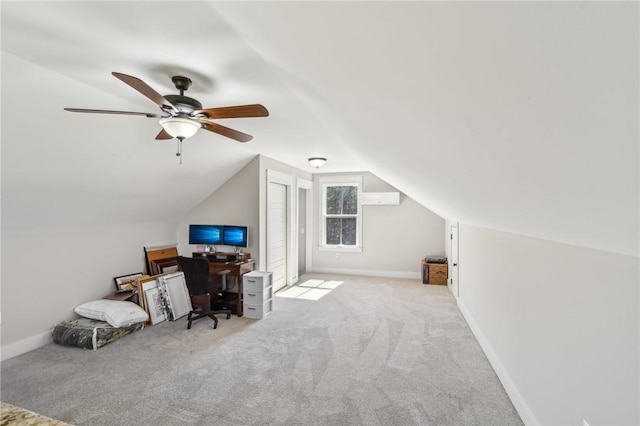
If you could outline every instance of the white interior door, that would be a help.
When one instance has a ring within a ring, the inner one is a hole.
[[[450,272],[450,278],[449,283],[451,292],[456,298],[459,297],[459,283],[458,276],[459,272],[458,263],[458,229],[457,225],[451,225],[450,231],[450,239],[451,245],[450,249],[451,257],[449,268]]]
[[[268,211],[267,220],[268,232],[267,236],[268,244],[268,270],[272,272],[273,288],[274,292],[278,290],[286,285],[287,261],[287,233],[286,229],[287,219],[287,186],[279,183],[269,182],[267,195]]]

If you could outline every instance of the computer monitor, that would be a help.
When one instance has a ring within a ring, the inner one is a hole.
[[[189,226],[189,244],[212,246],[223,244],[223,230],[225,228],[221,225],[192,225]]]
[[[223,244],[228,246],[232,246],[245,248],[248,247],[248,230],[247,226],[225,225],[223,231]]]

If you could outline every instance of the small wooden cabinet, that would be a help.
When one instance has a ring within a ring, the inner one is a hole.
[[[428,263],[423,258],[422,263],[422,280],[423,284],[447,285],[448,275],[448,266],[446,263],[442,264],[438,263]]]

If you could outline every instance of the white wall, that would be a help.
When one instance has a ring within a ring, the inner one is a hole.
[[[363,248],[362,253],[337,252],[319,250],[319,206],[321,194],[318,184],[318,176],[330,176],[326,174],[317,175],[314,181],[314,222],[315,226],[314,233],[317,237],[313,249],[313,272],[353,273],[357,274],[416,278],[420,278],[420,260],[427,255],[445,255],[445,246],[442,238],[445,228],[445,223],[443,219],[402,193],[400,205],[363,205],[362,217],[363,223]],[[363,192],[383,192],[396,191],[398,190],[369,172],[355,173],[363,176]]]
[[[144,246],[176,243],[175,222],[155,222],[151,223],[133,223],[98,226],[53,227],[41,228],[2,228],[2,318],[1,331],[3,360],[31,350],[51,342],[51,331],[56,323],[76,317],[72,309],[80,303],[99,298],[115,290],[114,277],[137,272],[145,272]]]
[[[459,232],[460,296],[459,305],[500,377],[514,404],[527,424],[581,425],[584,419],[591,425],[640,425],[640,385],[639,302],[640,262],[638,258],[480,228],[461,224]]]

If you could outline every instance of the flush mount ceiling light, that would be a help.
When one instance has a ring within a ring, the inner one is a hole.
[[[160,118],[159,123],[168,134],[175,138],[179,138],[186,139],[194,136],[201,127],[200,123],[191,119],[178,117]]]
[[[316,168],[317,169],[320,167],[324,166],[327,160],[326,158],[320,157],[313,157],[308,159],[310,165]]]

